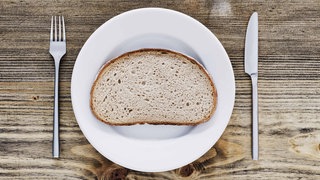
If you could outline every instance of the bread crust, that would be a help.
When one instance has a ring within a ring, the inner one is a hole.
[[[166,49],[156,48],[145,48],[136,50],[128,52],[127,52],[115,58],[110,60],[103,65],[100,69],[93,83],[90,93],[90,107],[91,111],[98,120],[109,125],[116,126],[127,126],[141,124],[163,125],[188,125],[193,126],[201,124],[211,119],[216,110],[218,95],[213,80],[211,76],[203,66],[196,60],[191,57],[176,51]],[[129,55],[137,53],[146,52],[151,52],[149,51],[162,52],[173,53],[173,54],[184,57],[192,63],[197,65],[200,69],[207,77],[210,81],[210,82],[212,89],[212,95],[214,99],[212,108],[210,112],[206,117],[206,118],[201,119],[196,122],[192,123],[181,123],[171,122],[157,121],[157,122],[145,120],[136,120],[135,122],[129,123],[131,122],[125,123],[112,123],[101,118],[95,111],[93,106],[93,102],[92,98],[95,87],[98,79],[102,76],[103,72],[108,66],[117,61],[117,60]]]

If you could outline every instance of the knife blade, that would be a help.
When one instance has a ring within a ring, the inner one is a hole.
[[[258,78],[258,14],[259,13],[255,12],[251,15],[248,25],[246,33],[245,48],[245,72],[251,77],[252,85],[252,156],[253,160],[258,160],[259,156],[259,143],[258,120],[258,84],[257,86]]]

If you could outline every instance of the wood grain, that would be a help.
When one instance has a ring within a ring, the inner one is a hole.
[[[1,0],[0,6],[0,179],[206,179],[320,179],[320,60],[320,0],[266,1],[207,0],[152,1],[110,0],[74,1],[60,0],[56,1],[42,0]],[[72,71],[77,55],[87,39],[99,26],[112,17],[128,10],[143,7],[161,7],[173,9],[187,14],[198,20],[210,29],[218,38],[225,48],[231,60],[236,80],[236,98],[234,110],[229,124],[220,140],[204,155],[193,163],[172,171],[157,173],[147,173],[130,170],[113,163],[98,153],[87,141],[80,130],[73,113],[70,94],[70,84]],[[259,12],[259,79],[260,161],[251,161],[251,83],[243,68],[243,57],[245,33],[249,17],[253,11]],[[67,53],[61,64],[60,106],[61,136],[61,159],[57,160],[51,158],[52,121],[53,117],[53,93],[54,63],[48,52],[50,16],[60,14],[65,16],[67,29]]]

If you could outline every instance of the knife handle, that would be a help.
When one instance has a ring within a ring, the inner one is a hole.
[[[251,75],[252,85],[252,156],[253,160],[258,160],[259,156],[259,138],[258,119],[258,87],[257,83],[258,79],[258,74],[253,74]]]

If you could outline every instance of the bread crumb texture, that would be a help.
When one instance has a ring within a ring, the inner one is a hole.
[[[93,86],[91,94],[91,108],[97,118],[109,124],[117,125],[118,124],[127,125],[140,123],[161,124],[194,124],[209,119],[213,112],[215,107],[215,91],[212,80],[201,66],[195,61],[180,54],[165,50],[146,49],[125,54],[113,60],[105,65],[98,76]]]

